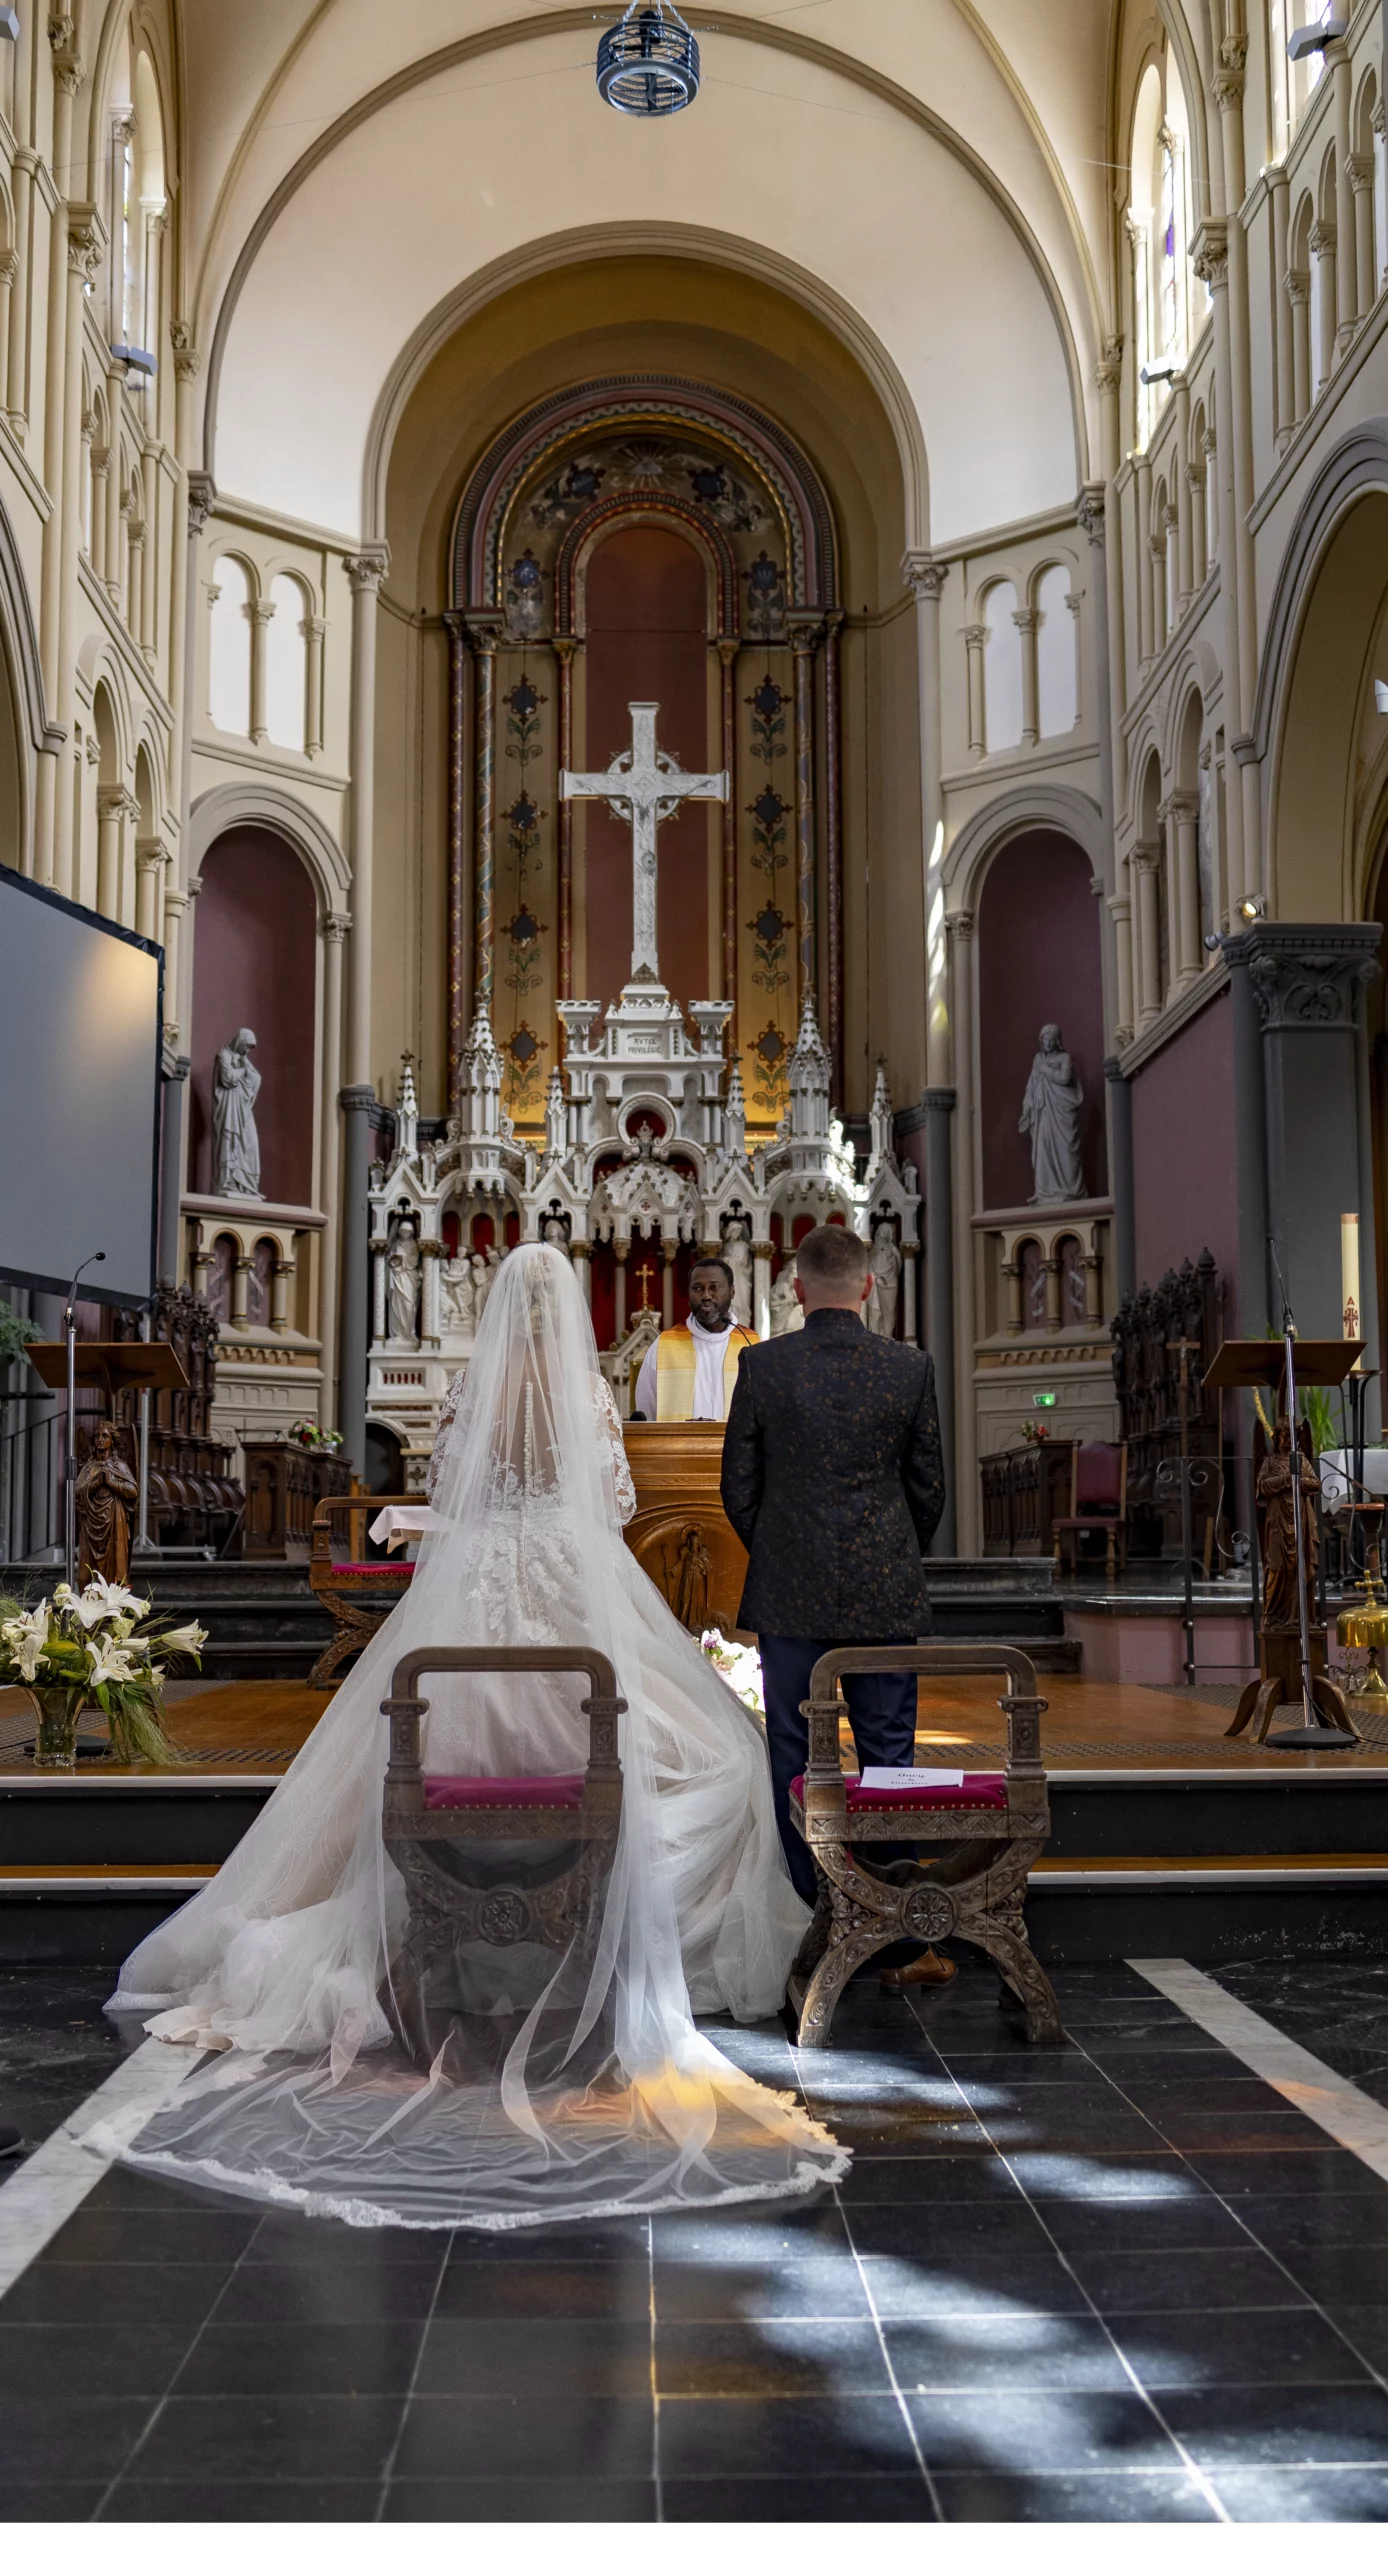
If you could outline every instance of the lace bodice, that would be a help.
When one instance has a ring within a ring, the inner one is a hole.
[[[601,1376],[594,1381],[594,1409],[600,1432],[600,1457],[611,1473],[618,1519],[624,1527],[636,1513],[637,1501],[624,1446],[621,1424],[611,1390]],[[440,1488],[449,1439],[461,1401],[467,1371],[460,1369],[452,1380],[440,1414],[427,1480],[427,1498],[432,1504]]]

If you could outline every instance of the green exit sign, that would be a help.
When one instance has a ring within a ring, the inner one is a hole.
[[[1056,1392],[1035,1392],[1033,1399],[1034,1406],[1039,1409],[1050,1409],[1055,1407],[1058,1400]]]

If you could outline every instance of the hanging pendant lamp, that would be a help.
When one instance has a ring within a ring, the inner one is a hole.
[[[700,87],[700,55],[697,41],[671,0],[630,0],[621,20],[604,34],[599,43],[596,75],[599,94],[611,107],[624,114],[648,118],[670,115],[692,103]]]

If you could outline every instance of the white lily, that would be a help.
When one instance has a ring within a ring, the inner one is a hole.
[[[77,1593],[65,1587],[59,1595],[65,1614],[76,1621],[88,1633],[95,1628],[110,1614],[101,1593],[94,1584],[89,1584],[83,1592]]]
[[[209,1639],[207,1631],[195,1620],[182,1626],[162,1633],[158,1640],[163,1650],[170,1653],[199,1654]]]
[[[99,1686],[111,1682],[121,1683],[134,1677],[136,1666],[129,1652],[106,1636],[93,1641],[89,1640],[86,1648],[90,1667],[91,1684]]]
[[[99,1595],[100,1611],[98,1620],[127,1618],[133,1623],[149,1613],[150,1602],[137,1597],[128,1587],[95,1574],[82,1597],[90,1605],[94,1595]]]
[[[50,1611],[46,1602],[27,1612],[22,1612],[5,1624],[3,1633],[12,1664],[22,1682],[31,1683],[50,1631]]]

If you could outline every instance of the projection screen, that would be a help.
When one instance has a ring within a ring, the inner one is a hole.
[[[8,870],[0,867],[0,1277],[48,1292],[65,1291],[77,1267],[100,1248],[107,1258],[83,1279],[82,1295],[117,1305],[142,1305],[154,1289],[163,954],[159,947]]]

